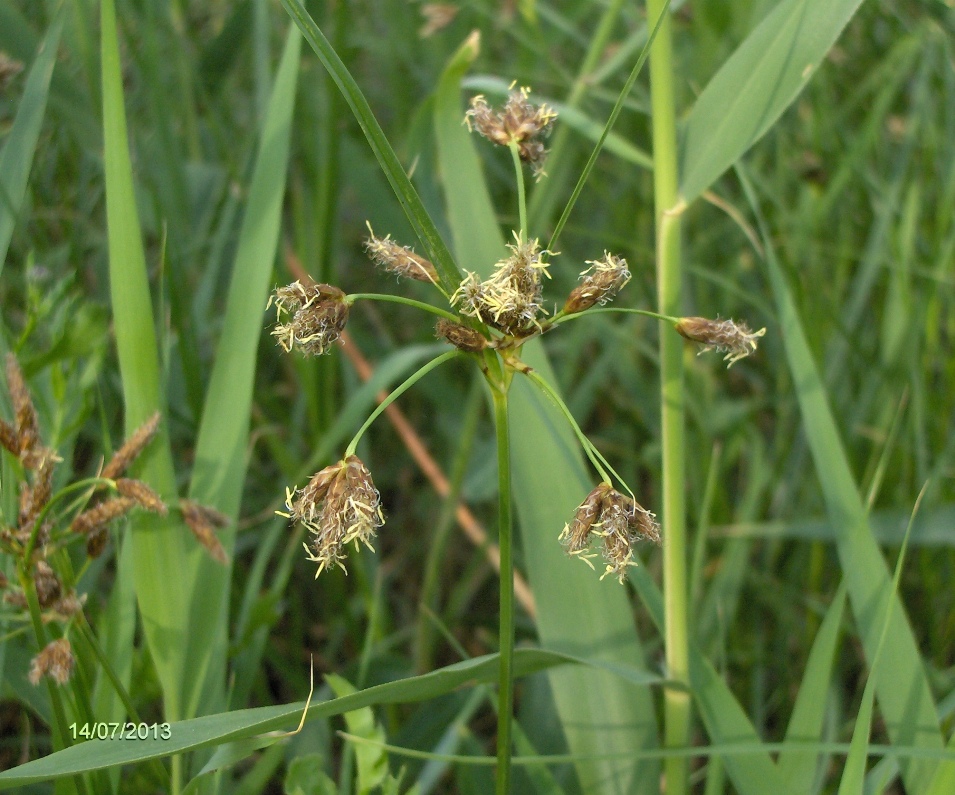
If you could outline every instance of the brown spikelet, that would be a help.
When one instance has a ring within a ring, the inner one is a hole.
[[[183,499],[179,504],[183,519],[200,544],[205,548],[213,559],[225,566],[228,562],[228,556],[223,546],[215,534],[215,530],[226,526],[230,522],[229,517],[207,506],[202,505],[194,501]]]
[[[82,611],[86,596],[78,597],[75,591],[71,590],[68,594],[64,595],[53,604],[51,609],[56,615],[56,620],[65,621],[69,619]]]
[[[435,330],[437,337],[445,339],[460,350],[468,352],[479,352],[486,348],[488,343],[487,339],[476,330],[441,317],[436,323]]]
[[[723,359],[728,362],[727,367],[755,352],[757,348],[757,340],[766,333],[765,327],[753,333],[745,323],[718,319],[714,320],[700,317],[683,317],[674,327],[686,339],[704,344],[700,354],[713,349],[726,354]]]
[[[75,533],[88,534],[99,528],[104,528],[108,523],[117,518],[124,515],[137,504],[135,500],[129,497],[120,496],[106,501],[84,511],[75,517],[72,522],[70,528]]]
[[[16,419],[17,447],[20,455],[29,451],[39,442],[39,431],[36,411],[18,362],[13,353],[8,353],[6,357],[6,370],[7,384]]]
[[[379,494],[374,485],[369,471],[357,456],[351,455],[346,459],[330,466],[315,474],[304,489],[288,491],[286,505],[288,517],[304,525],[313,536],[306,547],[309,560],[319,563],[316,577],[324,570],[336,566],[345,569],[344,560],[347,546],[354,541],[356,548],[362,543],[373,551],[371,541],[384,522]]]
[[[120,495],[133,499],[139,506],[163,517],[169,513],[166,505],[157,493],[143,482],[135,479],[119,478],[116,482],[116,488]]]
[[[0,444],[14,455],[19,455],[19,444],[17,432],[14,426],[0,418]]]
[[[29,679],[32,684],[37,685],[43,676],[49,676],[60,685],[65,684],[71,677],[75,661],[69,641],[65,638],[61,638],[50,643],[32,660],[29,675]]]
[[[87,535],[86,548],[88,557],[93,558],[98,558],[103,552],[109,539],[109,531],[107,525],[101,525],[92,529]]]
[[[52,487],[55,464],[61,460],[50,450],[39,445],[27,455],[38,455],[39,460],[35,467],[32,487],[26,484],[21,484],[19,522],[21,528],[25,527],[36,519],[49,501],[52,494]]]
[[[46,562],[41,560],[36,564],[34,578],[37,595],[40,606],[45,609],[53,605],[62,596],[62,586],[60,581],[53,570]]]
[[[161,414],[157,411],[133,433],[115,453],[103,469],[100,476],[107,479],[115,479],[124,473],[129,466],[143,451],[155,435],[159,427]]]
[[[374,233],[370,224],[366,221],[369,231],[369,235],[364,244],[366,250],[374,262],[388,271],[415,280],[437,284],[439,280],[434,265],[428,260],[418,255],[410,248],[397,243],[388,235],[384,238],[377,237]]]

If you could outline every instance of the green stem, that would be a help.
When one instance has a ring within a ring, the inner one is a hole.
[[[515,169],[516,181],[518,196],[518,202],[520,237],[521,243],[526,243],[528,239],[527,208],[526,203],[526,192],[523,173],[523,167],[517,143],[512,141],[509,145]]]
[[[26,558],[18,566],[18,575],[21,587],[25,595],[32,624],[39,651],[43,651],[47,644],[47,638],[43,623],[40,607],[34,581],[27,568]],[[53,735],[53,744],[54,750],[64,749],[70,746],[67,717],[62,698],[56,685],[46,676],[45,681],[54,718],[51,728]],[[79,774],[72,778],[77,792],[83,795],[87,793],[85,781]]]
[[[667,688],[664,692],[665,745],[669,748],[688,746],[690,737],[689,651],[687,592],[687,550],[684,501],[685,471],[682,341],[678,336],[668,334],[660,336],[662,458],[663,470],[663,572],[665,619],[665,648],[668,677],[685,685],[686,689]],[[680,223],[676,138],[676,120],[673,77],[672,21],[662,0],[647,0],[648,24],[659,24],[659,30],[650,53],[650,68],[657,258],[657,276],[660,313],[667,316],[680,315],[681,302]],[[688,760],[673,756],[665,761],[666,795],[676,795],[688,792]]]
[[[647,310],[631,308],[607,307],[593,307],[584,311],[571,314],[558,314],[551,321],[550,326],[556,326],[577,318],[590,316],[594,314],[609,313],[615,313],[636,314],[675,324],[679,322],[680,318]]]
[[[531,370],[524,374],[533,381],[542,392],[547,395],[564,416],[584,450],[597,472],[608,484],[612,481],[603,466],[606,462],[580,428],[567,406],[550,384],[542,378],[535,371]],[[618,480],[623,483],[618,474],[614,472]],[[613,472],[613,468],[608,465],[607,469]]]
[[[384,411],[390,404],[425,375],[445,362],[462,355],[461,351],[456,349],[447,352],[430,361],[414,373],[386,397],[376,408],[361,427],[349,444],[342,458],[347,458],[354,454],[360,440],[367,429]]]
[[[658,16],[658,21],[651,32],[649,37],[623,88],[620,93],[601,134],[578,180],[555,228],[548,245],[548,250],[553,250],[560,233],[564,227],[603,146],[623,107],[624,102],[632,89],[643,66],[656,36],[661,27],[661,20]],[[662,13],[666,13],[671,0],[665,0]],[[577,85],[587,85],[583,81]],[[606,20],[612,15],[608,12]],[[614,9],[613,17],[617,15]]]
[[[397,295],[370,293],[356,293],[347,295],[346,302],[350,305],[359,300],[369,300],[398,303],[414,307],[430,313],[458,323],[460,322],[460,318],[456,315],[448,311],[424,302]]]
[[[500,603],[499,630],[500,673],[499,679],[496,795],[510,795],[511,754],[511,740],[513,696],[514,598],[513,581],[510,447],[508,419],[507,386],[498,387],[492,386],[498,462],[499,502]]]

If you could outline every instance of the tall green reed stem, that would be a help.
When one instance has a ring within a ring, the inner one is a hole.
[[[511,754],[511,730],[513,699],[514,599],[513,580],[511,482],[510,471],[510,449],[507,393],[511,374],[505,372],[501,382],[492,386],[498,464],[499,498],[498,512],[499,518],[500,586],[499,632],[500,673],[499,678],[496,795],[507,795],[510,791]]]
[[[687,593],[687,553],[684,497],[685,469],[682,345],[679,335],[662,334],[660,338],[661,386],[661,416],[663,463],[663,566],[666,658],[669,678],[686,684],[689,680],[689,651]],[[682,208],[678,193],[678,182],[671,18],[660,18],[666,12],[664,0],[647,0],[648,24],[661,23],[650,53],[650,63],[658,298],[660,314],[675,316],[681,315],[680,216]],[[672,748],[688,746],[691,708],[689,690],[666,689],[664,693],[665,746]],[[688,792],[687,760],[673,755],[665,761],[666,789],[668,795]]]

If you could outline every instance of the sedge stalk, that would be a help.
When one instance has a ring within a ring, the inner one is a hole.
[[[667,748],[685,747],[689,744],[691,709],[689,689],[689,651],[685,505],[684,496],[685,482],[683,345],[678,335],[662,334],[660,338],[662,459],[663,469],[663,567],[666,663],[669,677],[685,687],[664,690],[664,740]],[[680,316],[681,302],[680,200],[678,190],[676,119],[673,74],[672,22],[663,0],[647,0],[648,24],[660,26],[650,52],[650,65],[658,301],[661,315]],[[666,795],[681,795],[688,792],[688,767],[686,758],[671,755],[665,762]]]

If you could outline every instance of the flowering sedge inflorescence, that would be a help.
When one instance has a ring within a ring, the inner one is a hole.
[[[545,104],[535,106],[529,102],[530,89],[525,87],[513,90],[514,84],[502,111],[493,110],[482,95],[474,96],[470,102],[471,106],[465,116],[465,122],[470,130],[476,131],[493,143],[502,146],[516,145],[522,161],[530,164],[536,177],[543,176],[543,163],[547,153],[541,139],[549,134],[558,114]]]
[[[465,353],[477,356],[486,374],[486,357],[497,350],[506,368],[527,373],[531,371],[516,356],[528,338],[544,333],[565,319],[610,302],[632,277],[627,260],[606,250],[602,258],[589,261],[560,311],[552,315],[545,309],[543,289],[555,253],[543,248],[539,241],[516,231],[507,256],[496,263],[488,279],[467,271],[459,285],[443,283],[433,263],[390,237],[376,235],[369,224],[364,247],[370,258],[388,273],[434,285],[445,295],[458,318],[442,317],[435,326],[436,335]],[[380,498],[366,466],[355,456],[346,454],[345,459],[317,473],[305,488],[288,490],[285,515],[304,526],[312,536],[306,546],[310,559],[318,564],[318,573],[333,567],[342,567],[348,544],[369,546],[383,520]],[[589,561],[591,541],[600,538],[608,571],[622,580],[628,566],[635,565],[633,548],[637,539],[659,541],[659,528],[652,513],[604,482],[589,495],[561,536],[570,554]],[[269,303],[275,302],[279,321],[271,333],[286,352],[296,349],[306,355],[326,354],[343,333],[353,299],[332,285],[296,282],[276,290]],[[541,141],[550,131],[557,114],[546,105],[534,106],[529,100],[529,88],[512,89],[502,110],[492,109],[482,95],[473,98],[464,119],[467,126],[497,145],[510,147],[540,176],[546,151]],[[764,331],[752,333],[743,325],[685,317],[677,327],[682,335],[727,353],[731,364],[756,349],[756,340]]]
[[[757,340],[766,333],[765,327],[753,333],[745,323],[737,323],[732,320],[714,320],[698,317],[684,317],[674,327],[684,338],[703,344],[700,354],[713,349],[726,354],[723,360],[728,361],[728,367],[757,350]]]
[[[592,540],[601,539],[606,569],[601,578],[613,573],[622,584],[628,567],[636,565],[634,558],[634,545],[640,540],[660,543],[660,529],[654,514],[644,508],[633,499],[613,489],[609,483],[603,482],[593,489],[576,511],[573,520],[561,531],[560,538],[569,555],[579,557],[593,567],[590,559],[595,555],[590,551]]]
[[[351,456],[316,473],[304,488],[288,492],[286,502],[287,516],[307,527],[312,537],[305,545],[309,560],[318,563],[316,578],[323,570],[336,566],[345,570],[344,562],[346,546],[354,542],[356,549],[362,544],[373,551],[371,541],[384,522],[379,493],[374,485],[369,471],[356,455]]]
[[[549,264],[545,258],[553,253],[541,249],[538,240],[524,241],[515,235],[515,243],[508,246],[512,254],[497,263],[491,277],[483,282],[473,273],[469,272],[449,300],[463,315],[474,318],[512,337],[523,337],[541,328],[538,318],[541,313],[547,314],[542,305],[542,277],[550,277],[548,271]]]

